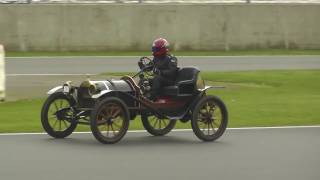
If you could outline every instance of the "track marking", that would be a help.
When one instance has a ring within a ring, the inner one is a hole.
[[[290,129],[307,128],[320,128],[320,125],[315,125],[313,126],[284,126],[266,127],[250,127],[232,128],[227,128],[227,130],[259,130],[276,129]],[[0,133],[0,136],[12,136],[29,135],[47,135],[47,133],[43,132],[39,133]],[[193,130],[191,129],[175,129],[171,131],[174,132],[188,132]],[[144,130],[131,130],[127,132],[130,133],[144,133],[148,131]],[[72,134],[91,134],[91,131],[87,131],[89,132],[75,132]]]
[[[98,74],[6,74],[7,77],[22,76],[93,76]]]

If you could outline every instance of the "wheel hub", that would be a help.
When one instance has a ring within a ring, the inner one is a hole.
[[[106,124],[108,125],[112,125],[113,124],[113,120],[114,119],[111,118],[107,119]]]
[[[69,108],[66,108],[58,110],[55,114],[57,118],[57,119],[61,121],[61,120],[65,120],[66,119],[67,113],[69,110]]]
[[[213,123],[214,119],[212,114],[208,112],[207,111],[204,115],[203,113],[203,118],[202,118],[204,123],[208,124]]]

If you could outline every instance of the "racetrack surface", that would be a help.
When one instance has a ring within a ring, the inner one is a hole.
[[[229,130],[216,142],[205,143],[198,140],[191,131],[183,132],[171,132],[168,136],[160,137],[154,137],[144,133],[128,133],[118,144],[110,145],[104,145],[97,142],[91,134],[74,134],[65,139],[53,139],[46,135],[0,135],[1,148],[0,159],[0,171],[1,179],[15,180],[28,179],[44,179],[48,180],[65,179],[88,180],[108,179],[157,180],[169,179],[182,180],[209,179],[228,180],[232,179],[247,180],[271,180],[320,180],[320,174],[320,149],[320,127],[310,128],[268,129],[257,129]]]
[[[137,62],[140,57],[27,57],[25,58],[6,58],[6,73],[7,79],[6,83],[7,91],[7,100],[13,100],[31,98],[38,98],[46,96],[46,92],[50,89],[63,83],[70,80],[76,85],[83,80],[87,78],[85,74],[98,74],[106,72],[137,72],[138,70]],[[178,57],[179,61],[178,63],[180,67],[189,66],[197,66],[203,71],[229,71],[252,70],[265,70],[288,69],[320,69],[320,56],[231,56],[227,57],[217,56],[211,57]],[[103,80],[104,79],[111,79],[107,76],[99,76],[91,75],[91,79]]]
[[[136,57],[132,56],[133,57],[36,57],[14,58],[12,57],[6,58],[6,73],[9,74],[98,74],[106,72],[134,72],[138,71],[137,61],[138,61],[140,57]],[[298,69],[320,69],[320,56],[224,56],[215,56],[207,57],[203,56],[201,57],[177,57],[179,66],[195,66],[204,71],[228,71],[251,70]]]

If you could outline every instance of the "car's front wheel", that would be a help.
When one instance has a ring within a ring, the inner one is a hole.
[[[41,122],[44,129],[49,135],[55,138],[63,138],[69,136],[74,131],[77,126],[77,122],[75,118],[74,117],[74,111],[72,107],[74,106],[75,102],[71,97],[69,97],[63,93],[61,92],[60,92],[50,95],[43,105],[41,113]]]
[[[92,112],[91,117],[91,129],[94,136],[99,142],[106,144],[112,144],[117,142],[121,140],[128,130],[130,117],[128,109],[125,103],[121,99],[114,97],[107,97],[101,101],[96,104]]]

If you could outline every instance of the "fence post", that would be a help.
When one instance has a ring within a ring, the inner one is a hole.
[[[0,44],[0,101],[4,101],[5,99],[5,64],[4,60],[5,56],[5,53],[3,45]]]

